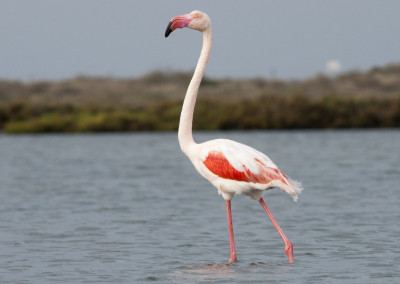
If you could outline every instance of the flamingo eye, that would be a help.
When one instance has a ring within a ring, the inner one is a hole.
[[[196,12],[194,15],[194,18],[199,18],[199,16]]]

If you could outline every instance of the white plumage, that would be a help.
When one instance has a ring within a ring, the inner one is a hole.
[[[242,180],[242,181],[220,177],[205,166],[204,162],[209,155],[209,153],[218,152],[222,154],[236,171],[245,173],[247,169],[254,177],[262,173],[265,167],[278,170],[281,172],[273,161],[269,157],[253,148],[238,142],[226,139],[216,139],[195,145],[195,151],[200,155],[190,155],[189,158],[200,174],[211,182],[218,190],[225,200],[230,200],[236,194],[243,194],[249,196],[255,200],[259,200],[265,190],[277,187],[290,194],[296,202],[302,189],[300,183],[291,179],[285,175],[282,175],[282,179],[287,182],[286,184],[279,180],[273,180],[269,183],[260,183]]]

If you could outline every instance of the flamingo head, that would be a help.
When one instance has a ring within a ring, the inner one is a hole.
[[[188,14],[177,16],[173,18],[172,18],[167,27],[165,33],[165,37],[168,37],[171,32],[178,28],[182,28],[186,27],[203,32],[209,29],[211,25],[211,23],[210,19],[207,14],[204,13],[196,10]]]

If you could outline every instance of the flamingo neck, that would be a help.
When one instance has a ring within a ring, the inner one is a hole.
[[[199,88],[210,55],[212,43],[212,35],[211,26],[205,31],[203,33],[203,41],[201,53],[196,67],[194,73],[187,90],[183,104],[180,119],[178,133],[178,138],[180,146],[183,152],[187,155],[191,146],[195,145],[193,138],[192,129],[194,109]]]

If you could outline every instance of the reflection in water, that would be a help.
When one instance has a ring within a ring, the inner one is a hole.
[[[193,265],[181,267],[177,269],[171,273],[170,277],[176,280],[194,280],[192,279],[201,280],[208,280],[227,279],[235,277],[235,272],[234,268],[235,264],[201,264],[197,265]]]
[[[260,280],[259,275],[265,273],[265,275],[269,274],[284,274],[290,271],[292,264],[267,264],[260,262],[257,263],[253,262],[245,264],[239,262],[228,264],[229,263],[213,264],[195,264],[187,266],[182,266],[175,269],[169,275],[170,279],[175,281],[177,283],[184,283],[189,280],[225,281],[234,280],[240,275],[246,275],[246,277],[242,279],[242,283]],[[254,278],[251,276],[254,275]]]

